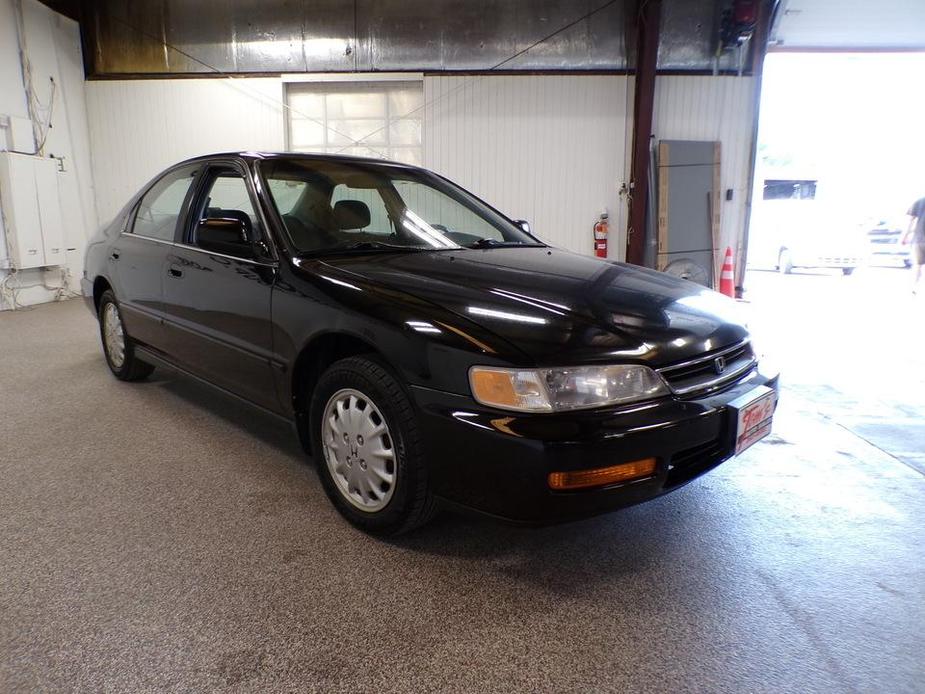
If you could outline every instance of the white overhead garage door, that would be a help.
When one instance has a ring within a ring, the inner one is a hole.
[[[771,31],[772,50],[837,50],[841,51],[860,50],[925,50],[925,0],[782,0]]]

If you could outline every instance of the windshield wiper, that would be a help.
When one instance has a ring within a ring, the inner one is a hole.
[[[360,241],[349,246],[349,250],[378,250],[382,249],[393,250],[425,250],[424,248],[397,244],[393,244],[377,241]]]
[[[466,248],[478,249],[508,247],[538,247],[544,245],[539,243],[526,243],[515,241],[501,241],[490,238],[481,238],[479,240],[467,245]]]
[[[345,246],[336,246],[327,250],[332,252],[351,251],[385,250],[392,251],[417,251],[434,250],[426,247],[400,245],[377,241],[361,241]]]

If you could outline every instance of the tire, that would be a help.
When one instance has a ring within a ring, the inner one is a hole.
[[[778,269],[781,274],[791,274],[794,267],[791,254],[788,249],[782,249],[779,254],[778,263]]]
[[[841,271],[844,276],[848,276],[852,275],[856,268],[852,267],[844,267],[840,269],[842,270]]]
[[[125,330],[120,309],[112,291],[106,289],[100,300],[98,314],[101,340],[104,354],[107,364],[114,375],[119,379],[125,381],[140,381],[150,376],[155,367],[136,358],[134,344]],[[116,344],[121,340],[121,356]],[[108,339],[107,334],[111,329],[112,333]]]
[[[429,490],[422,438],[410,399],[401,385],[385,367],[372,357],[351,357],[334,363],[321,376],[314,390],[310,412],[310,421],[317,471],[328,497],[340,513],[355,526],[370,534],[384,536],[401,534],[421,526],[431,519],[436,509],[435,501]]]

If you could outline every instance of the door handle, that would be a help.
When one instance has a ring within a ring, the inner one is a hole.
[[[168,276],[175,278],[181,278],[183,274],[183,270],[179,266],[175,265],[170,265],[168,268]]]
[[[111,251],[110,255],[110,259],[114,261],[118,260],[120,257],[120,253],[118,249],[115,249]]]

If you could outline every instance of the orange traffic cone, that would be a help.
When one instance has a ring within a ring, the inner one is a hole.
[[[720,277],[719,292],[735,299],[734,274],[732,252],[731,248],[727,247]]]

